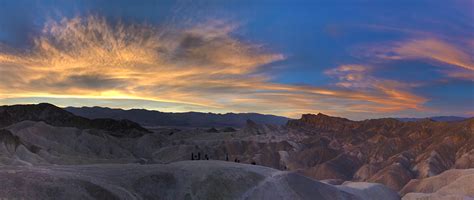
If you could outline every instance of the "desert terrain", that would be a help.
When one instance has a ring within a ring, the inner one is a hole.
[[[245,126],[238,127],[142,126],[126,119],[91,119],[75,115],[63,109],[50,104],[0,106],[1,121],[0,140],[0,176],[3,180],[0,188],[0,198],[49,199],[90,199],[401,199],[468,199],[474,197],[474,137],[474,118],[452,122],[437,122],[429,119],[411,122],[404,122],[394,119],[380,119],[356,121],[319,114],[308,114],[299,119],[291,119],[283,125],[271,124],[259,124],[247,119]]]

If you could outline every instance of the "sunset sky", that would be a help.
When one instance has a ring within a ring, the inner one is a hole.
[[[382,117],[420,117],[446,115],[474,116],[474,0],[423,0],[375,1],[362,0],[346,1],[338,0],[290,1],[269,0],[263,1],[230,0],[194,1],[187,0],[167,1],[104,1],[0,0],[0,104],[11,104],[49,102],[61,106],[104,106],[116,108],[141,108],[174,112],[194,111],[223,113],[230,112],[255,112],[297,117],[303,113],[324,113],[358,120]]]

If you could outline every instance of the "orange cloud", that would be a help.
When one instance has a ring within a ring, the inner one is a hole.
[[[258,112],[280,114],[292,116],[296,113],[313,112],[324,112],[342,115],[347,112],[375,112],[400,111],[408,109],[421,109],[425,99],[404,91],[407,87],[397,83],[365,76],[368,69],[362,65],[342,66],[327,74],[338,77],[340,81],[337,88],[316,87],[273,83],[269,76],[259,73],[264,65],[284,59],[285,55],[269,52],[264,46],[238,40],[230,34],[238,27],[234,24],[217,21],[212,21],[187,28],[165,27],[156,27],[148,25],[129,25],[121,24],[111,25],[103,18],[95,16],[84,18],[63,19],[59,22],[51,21],[44,27],[42,35],[36,38],[32,49],[19,53],[0,46],[0,98],[27,97],[80,98],[103,99],[137,99],[199,106],[203,111],[214,110],[242,112]],[[363,81],[368,78],[368,83]]]
[[[338,67],[327,71],[324,73],[337,78],[340,80],[335,84],[344,88],[359,91],[364,91],[368,94],[373,94],[368,96],[363,94],[354,94],[354,99],[363,99],[380,104],[385,106],[375,110],[395,111],[400,110],[404,108],[423,109],[421,105],[428,100],[424,98],[406,91],[410,88],[416,87],[416,84],[403,83],[397,81],[377,78],[369,75],[373,68],[361,65],[342,65]]]
[[[385,59],[424,59],[438,63],[456,67],[456,68],[441,70],[450,77],[462,79],[473,80],[474,74],[474,64],[472,44],[470,40],[466,42],[465,49],[460,47],[435,38],[427,38],[425,39],[419,39],[409,40],[392,44],[381,48],[378,48],[374,51],[368,53],[371,54],[375,54],[377,57]]]
[[[393,50],[397,53],[402,57],[425,58],[434,60],[439,62],[446,63],[451,65],[461,67],[470,70],[474,70],[474,62],[472,56],[458,48],[453,45],[447,43],[436,39],[419,39],[400,44],[400,45]]]

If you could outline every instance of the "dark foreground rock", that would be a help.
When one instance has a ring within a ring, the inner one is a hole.
[[[187,199],[303,199],[325,199],[329,200],[360,199],[399,199],[397,193],[379,184],[363,183],[342,185],[337,187],[313,180],[295,173],[280,171],[265,167],[219,161],[186,161],[162,165],[113,164],[66,166],[46,166],[22,167],[4,166],[0,168],[0,198],[13,199]]]

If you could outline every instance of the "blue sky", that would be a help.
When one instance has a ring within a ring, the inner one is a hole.
[[[320,112],[357,119],[394,116],[419,117],[438,115],[474,116],[474,43],[473,2],[460,0],[448,1],[429,0],[405,1],[227,1],[12,1],[0,0],[0,104],[48,102],[62,106],[75,105],[95,105],[126,108],[142,108],[181,112],[190,110],[220,112],[258,112],[297,117],[302,113]],[[160,74],[160,76],[145,75],[145,71]],[[116,60],[112,59],[117,55],[127,55]],[[132,35],[120,39],[119,34]],[[18,74],[27,74],[15,81]],[[131,44],[129,40],[137,42],[142,46]],[[124,74],[113,73],[122,69]],[[102,52],[90,55],[86,52]]]

